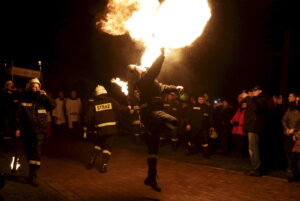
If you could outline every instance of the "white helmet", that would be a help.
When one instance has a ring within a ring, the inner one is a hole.
[[[97,85],[97,87],[95,89],[96,96],[98,96],[102,94],[107,94],[107,92],[105,88],[103,88],[105,87],[101,85]]]
[[[34,78],[32,79],[31,79],[29,83],[32,84],[36,83],[40,85],[41,85],[41,84],[38,78]]]

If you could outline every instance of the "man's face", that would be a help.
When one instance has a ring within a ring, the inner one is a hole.
[[[172,94],[168,94],[167,99],[167,101],[171,102],[172,100],[173,102],[174,96]]]
[[[14,88],[14,84],[10,82],[6,85],[6,88],[10,91],[12,91]]]
[[[77,92],[75,91],[71,91],[71,98],[75,99],[77,96]]]
[[[292,93],[290,93],[288,97],[288,102],[295,102],[296,100],[296,95]]]
[[[205,100],[204,97],[198,97],[198,102],[199,104],[203,104]]]
[[[209,95],[207,94],[202,95],[204,96],[204,98],[206,101],[209,100]]]
[[[40,91],[40,85],[36,83],[32,83],[31,86],[31,90],[32,92],[36,92]]]
[[[61,92],[59,92],[59,98],[62,98],[60,99],[64,98],[64,94],[61,90]]]

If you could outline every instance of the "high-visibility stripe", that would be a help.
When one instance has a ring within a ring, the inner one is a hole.
[[[116,122],[105,122],[107,123],[103,123],[96,125],[96,127],[101,128],[101,127],[110,126],[116,125]]]
[[[108,150],[103,150],[103,152],[101,153],[111,155],[111,152]]]
[[[101,150],[101,147],[99,146],[94,146],[94,149],[99,150]]]
[[[208,147],[208,144],[202,144],[202,147]]]
[[[32,103],[29,103],[23,102],[22,101],[21,106],[27,107],[31,107],[32,105]]]
[[[193,147],[194,146],[189,140],[188,145],[189,147]]]
[[[203,116],[209,116],[208,113],[204,113]]]
[[[202,108],[198,107],[193,107],[194,110],[200,110]]]
[[[137,137],[141,135],[139,133],[135,133],[135,134],[133,135]]]
[[[158,159],[158,155],[154,154],[150,154],[146,157],[149,158],[147,159],[154,158]]]
[[[40,166],[41,164],[41,162],[40,161],[30,160],[29,159],[28,163],[33,165],[37,165]]]
[[[172,138],[171,140],[172,142],[176,142],[180,140],[177,138]]]
[[[173,111],[177,111],[177,108],[172,108]]]
[[[139,107],[142,109],[147,107],[149,105],[146,103],[143,104]]]
[[[170,107],[172,105],[168,104],[165,104],[162,106],[166,107]]]
[[[138,125],[142,123],[138,120],[136,120],[132,122],[132,125]]]
[[[94,99],[88,99],[88,102],[94,102]]]
[[[47,113],[46,109],[38,109],[38,114],[46,114]]]
[[[178,128],[170,123],[166,123],[166,126],[173,130],[176,130],[174,129]]]
[[[140,106],[134,106],[133,109],[135,110],[139,110],[140,108]]]
[[[165,137],[160,137],[159,139],[161,140],[165,140]]]

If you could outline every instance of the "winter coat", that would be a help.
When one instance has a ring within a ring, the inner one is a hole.
[[[231,120],[232,125],[233,123],[232,134],[245,135],[247,134],[245,133],[243,128],[244,126],[244,117],[246,110],[244,110],[238,109],[235,114]]]
[[[284,128],[284,132],[287,129],[294,129],[296,131],[300,131],[300,109],[299,107],[297,108],[289,108],[284,115],[282,120],[282,124]]]
[[[255,97],[246,97],[245,100],[247,104],[247,109],[245,113],[244,128],[245,132],[251,132],[259,134],[262,133],[265,127],[265,121],[267,113],[267,104],[265,96],[262,93]]]

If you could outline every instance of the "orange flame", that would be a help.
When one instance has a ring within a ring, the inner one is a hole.
[[[211,16],[211,11],[206,0],[166,0],[162,3],[157,0],[110,0],[108,4],[108,12],[105,20],[101,21],[101,30],[109,34],[118,35],[129,34],[133,40],[143,44],[145,49],[144,54],[141,60],[141,66],[147,67],[151,66],[154,61],[160,54],[160,48],[162,47],[166,48],[167,52],[176,49],[191,45],[202,33],[207,23]]]
[[[127,97],[128,93],[128,82],[122,81],[120,78],[116,77],[118,78],[113,78],[111,81],[111,82],[116,84],[121,87],[121,90]]]

